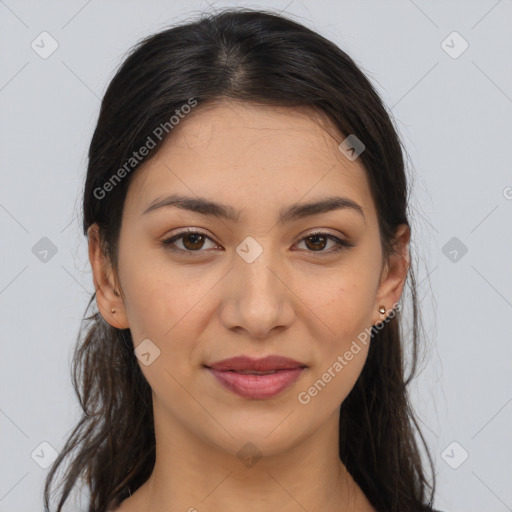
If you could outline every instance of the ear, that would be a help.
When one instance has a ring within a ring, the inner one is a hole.
[[[98,225],[95,223],[89,227],[87,232],[88,236],[88,248],[89,258],[92,270],[94,286],[96,291],[96,300],[99,311],[106,322],[119,329],[125,329],[129,327],[124,303],[118,291],[115,277],[112,271],[111,265],[101,246]],[[115,313],[111,313],[113,308],[115,308]]]
[[[390,256],[383,269],[374,307],[375,314],[374,316],[373,325],[384,320],[389,314],[394,304],[398,303],[402,294],[410,264],[409,246],[410,238],[410,228],[405,224],[400,224],[396,230],[393,246],[395,252]],[[386,313],[382,314],[378,312],[378,308],[382,305],[386,308]]]

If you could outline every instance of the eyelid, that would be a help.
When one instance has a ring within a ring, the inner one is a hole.
[[[345,237],[336,235],[324,230],[328,228],[317,228],[312,231],[307,232],[301,235],[299,239],[292,245],[295,245],[303,241],[309,237],[317,235],[323,235],[330,240],[335,241],[336,247],[326,251],[324,250],[318,251],[305,251],[316,257],[321,257],[338,253],[342,250],[352,248],[358,245],[350,241]],[[173,252],[193,256],[209,251],[200,249],[196,251],[185,250],[173,247],[173,243],[178,240],[189,234],[196,234],[201,235],[218,245],[220,245],[210,236],[205,232],[196,228],[187,228],[165,239],[161,242],[165,249],[171,250]]]
[[[310,237],[317,235],[322,235],[326,237],[326,238],[335,242],[335,247],[329,250],[315,251],[305,251],[309,254],[313,255],[313,257],[326,257],[330,255],[338,254],[344,250],[352,248],[358,245],[348,240],[347,237],[335,235],[321,228],[318,228],[305,234],[300,236],[299,240],[293,245],[295,245],[301,242]]]
[[[161,241],[161,243],[165,248],[177,253],[192,255],[197,254],[208,252],[207,251],[200,249],[196,251],[188,251],[181,249],[173,247],[173,243],[178,240],[189,234],[194,234],[203,235],[207,239],[220,246],[212,237],[205,232],[197,228],[185,228],[177,233],[168,237]]]

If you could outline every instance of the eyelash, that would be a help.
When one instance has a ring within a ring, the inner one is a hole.
[[[338,253],[342,251],[356,246],[357,245],[347,241],[328,233],[319,231],[310,233],[301,239],[300,242],[310,237],[321,235],[325,236],[328,239],[333,241],[337,244],[335,248],[328,251],[309,251],[313,256],[318,257]],[[161,242],[165,249],[172,251],[172,252],[185,254],[188,256],[195,256],[195,255],[206,251],[202,250],[193,251],[180,249],[172,246],[172,244],[176,241],[184,237],[184,236],[194,234],[201,235],[215,243],[210,237],[201,231],[187,230],[188,231],[183,231]]]

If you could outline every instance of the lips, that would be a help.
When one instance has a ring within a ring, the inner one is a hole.
[[[205,366],[214,370],[223,371],[234,371],[240,373],[268,373],[280,370],[286,370],[306,367],[306,365],[298,361],[282,356],[276,355],[273,355],[258,359],[256,359],[246,356],[239,356],[219,361]]]
[[[281,356],[274,355],[258,359],[254,359],[247,356],[240,356],[216,362],[205,366],[223,387],[240,396],[253,399],[266,399],[276,396],[282,392],[298,379],[307,366],[295,360]]]

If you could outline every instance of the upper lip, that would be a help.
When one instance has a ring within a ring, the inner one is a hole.
[[[302,363],[297,361],[280,355],[271,355],[258,359],[243,355],[226,359],[206,365],[206,367],[221,371],[227,371],[231,370],[238,371],[259,371],[282,370],[286,369],[303,368],[307,366]]]

